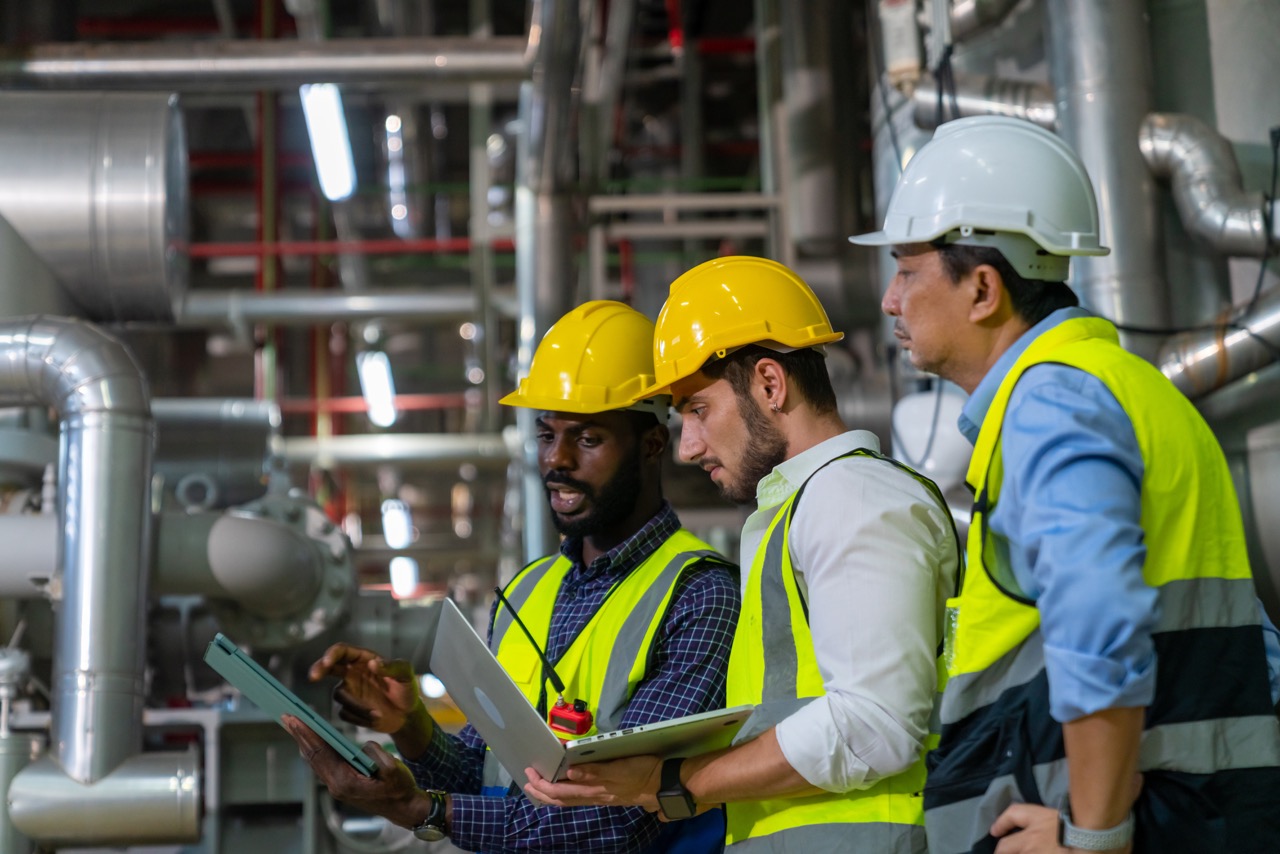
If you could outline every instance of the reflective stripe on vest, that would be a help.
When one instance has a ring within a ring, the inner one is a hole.
[[[752,739],[825,692],[809,627],[807,609],[797,583],[789,552],[790,524],[804,485],[777,510],[753,561],[729,664],[728,704],[758,703],[758,708],[736,741]],[[923,757],[912,768],[858,791],[726,804],[727,840],[734,852],[775,851],[812,851],[923,852],[925,846],[921,795],[924,779]],[[934,483],[890,459],[861,448],[831,461],[857,456],[883,460],[893,464],[925,486],[945,511],[946,504]]]
[[[565,700],[585,699],[594,716],[594,726],[580,737],[617,729],[636,686],[644,679],[649,663],[652,643],[661,627],[678,581],[687,568],[708,559],[724,563],[724,559],[698,538],[682,529],[667,538],[658,549],[611,588],[604,601],[557,660],[553,662],[565,686]],[[554,556],[531,563],[510,582],[503,593],[544,651],[549,637],[551,616],[561,586],[572,565],[566,557]],[[548,699],[547,683],[540,658],[505,606],[498,604],[489,647],[532,705],[543,710]],[[510,785],[510,776],[500,772],[499,765],[487,751],[484,772],[486,788]]]
[[[1264,648],[1238,504],[1227,465],[1215,438],[1186,399],[1148,363],[1120,349],[1112,324],[1093,318],[1067,320],[1038,337],[1016,362],[996,393],[979,434],[967,479],[976,497],[968,544],[968,568],[959,596],[948,603],[945,661],[949,675],[940,710],[943,739],[931,758],[925,802],[931,852],[967,852],[984,840],[991,823],[1011,801],[1058,805],[1068,792],[1062,727],[1051,719],[1038,610],[1011,582],[1012,572],[986,520],[998,501],[1003,473],[999,434],[1012,390],[1023,373],[1035,364],[1057,363],[1079,368],[1102,381],[1130,418],[1144,462],[1141,516],[1146,552],[1143,579],[1157,591],[1159,616],[1152,632],[1156,653],[1156,692],[1146,718],[1139,759],[1140,770],[1215,775],[1218,802],[1207,801],[1207,809],[1230,815],[1233,787],[1257,786],[1251,769],[1280,766],[1280,729],[1272,712]],[[1248,824],[1258,819],[1245,813],[1222,821]]]

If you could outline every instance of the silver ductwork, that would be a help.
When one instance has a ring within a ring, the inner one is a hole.
[[[116,784],[94,785],[114,774],[132,779],[126,787],[137,810],[155,816],[152,827],[130,817],[130,838],[192,838],[197,832],[198,787],[188,782],[177,793],[169,787],[176,778],[193,779],[196,761],[191,754],[139,756],[142,745],[144,611],[149,544],[151,454],[154,440],[147,387],[139,367],[122,343],[90,324],[71,319],[39,316],[0,323],[0,405],[45,405],[57,411],[62,424],[58,464],[59,565],[49,587],[56,614],[52,682],[51,759],[26,768],[14,778],[8,793],[14,822],[26,834],[43,842],[44,832],[78,826],[95,835],[103,826],[75,821],[115,800]],[[165,777],[152,788],[163,804],[143,793],[154,763],[166,766]],[[42,821],[25,822],[27,816],[49,814],[50,809],[60,814],[57,828]],[[123,816],[118,806],[106,811]]]
[[[1200,397],[1275,361],[1280,350],[1280,290],[1274,289],[1262,294],[1252,312],[1234,322],[1219,321],[1201,331],[1182,333],[1170,337],[1160,349],[1156,363],[1160,369],[1184,394],[1193,399]]]
[[[951,112],[953,106],[958,108],[959,116],[996,115],[1023,119],[1050,130],[1056,129],[1057,115],[1053,90],[1045,84],[1018,80],[1011,80],[989,75],[956,74],[955,103],[951,102],[950,93],[945,93],[947,114],[950,119],[955,117]],[[928,75],[922,79],[912,94],[914,122],[922,129],[936,128],[938,91],[936,79]]]
[[[410,467],[453,467],[466,463],[482,466],[506,466],[514,456],[511,442],[518,442],[513,433],[510,437],[476,434],[368,434],[359,435],[320,437],[288,437],[280,441],[279,453],[287,464],[314,465],[323,468],[395,464]]]
[[[187,152],[181,112],[176,97],[167,94],[2,92],[0,104],[0,213],[48,266],[85,314],[93,320],[170,320],[187,284]]]
[[[258,322],[278,325],[311,325],[328,322],[374,320],[395,317],[399,320],[447,322],[476,319],[475,295],[469,290],[440,288],[429,290],[383,290],[332,293],[288,289],[272,292],[247,292],[243,290],[189,292],[184,300],[178,322],[180,326],[206,328],[246,328]],[[495,294],[494,303],[503,316],[515,316],[514,296],[508,291]]]
[[[187,91],[234,91],[287,90],[318,81],[375,87],[381,90],[398,86],[420,86],[428,82],[457,81],[471,82],[522,79],[529,75],[527,40],[520,37],[487,38],[344,39],[321,42],[274,40],[220,40],[41,44],[0,56],[0,85],[37,88]]]
[[[1081,157],[1093,181],[1098,201],[1103,243],[1113,249],[1106,257],[1071,259],[1071,283],[1087,307],[1122,324],[1161,327],[1168,325],[1169,313],[1158,249],[1155,186],[1138,146],[1139,128],[1151,109],[1152,91],[1149,44],[1144,3],[1104,0],[1046,0],[1050,69],[1054,88],[1059,132]],[[1140,352],[1154,345],[1140,338],[1125,345]]]
[[[165,495],[171,495],[184,510],[208,510],[228,507],[257,499],[266,492],[269,478],[274,468],[273,443],[280,433],[281,417],[278,405],[271,401],[232,399],[169,398],[152,400],[152,411],[157,430],[157,446],[153,470]]]
[[[1152,113],[1142,122],[1139,139],[1140,150],[1154,176],[1169,181],[1184,228],[1224,255],[1259,257],[1280,249],[1280,222],[1271,216],[1272,233],[1268,235],[1264,211],[1265,198],[1262,193],[1243,190],[1241,173],[1230,143],[1205,123],[1190,115]]]
[[[531,80],[521,85],[518,110],[521,132],[517,153],[515,204],[518,372],[526,375],[536,346],[547,329],[576,303],[577,282],[573,245],[574,230],[573,199],[574,84],[583,43],[579,5],[569,0],[543,0],[535,5],[530,42],[537,45]],[[554,550],[555,539],[538,470],[532,411],[517,408],[516,422],[524,438],[523,535],[525,554],[530,559]]]

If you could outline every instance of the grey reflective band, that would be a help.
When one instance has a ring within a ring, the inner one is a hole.
[[[816,697],[805,697],[768,701],[757,705],[748,719],[735,736],[732,743],[735,746],[752,740],[783,721],[813,701]]]
[[[600,733],[619,729],[622,715],[631,698],[629,684],[631,669],[644,653],[647,660],[647,650],[641,649],[657,611],[688,565],[707,557],[720,557],[713,552],[700,550],[680,553],[673,557],[661,571],[652,578],[642,596],[626,619],[613,645],[601,691],[599,706],[595,711],[595,725]],[[642,571],[644,563],[634,571]]]
[[[813,824],[784,829],[765,836],[753,837],[729,845],[725,850],[737,854],[791,854],[798,851],[807,854],[847,854],[851,852],[873,852],[877,854],[926,854],[927,850],[925,829],[917,825],[875,822]],[[728,804],[726,808],[731,810],[734,804]]]
[[[787,514],[777,521],[770,535],[761,567],[762,633],[764,656],[764,682],[762,694],[762,702],[791,699],[798,695],[798,663],[795,636],[792,626],[792,611],[783,580],[785,550],[787,546],[786,527],[789,521],[789,504],[779,514]]]
[[[1161,725],[1142,733],[1138,767],[1140,771],[1162,770],[1200,774],[1280,765],[1280,742],[1276,737],[1278,723],[1272,715],[1259,716],[1212,719],[1192,722]],[[1035,801],[1052,804],[1061,803],[1068,797],[1068,776],[1067,759],[1037,764],[1031,769],[1038,793],[1022,792],[1012,774],[992,778],[982,795],[929,809],[925,815],[933,854],[957,854],[968,851],[987,835],[991,825],[1008,804]]]
[[[519,584],[509,585],[503,596],[517,612],[527,602],[533,591],[561,556],[553,555],[531,564],[518,576]],[[506,633],[514,623],[509,610],[499,603],[491,633],[490,648],[495,654],[500,647]]]
[[[1153,634],[1207,628],[1233,628],[1260,624],[1255,589],[1251,579],[1198,578],[1172,581],[1157,588],[1159,617],[1152,630]],[[945,725],[957,722],[977,710],[995,702],[1005,690],[1026,684],[1036,677],[1043,668],[1043,641],[1038,627],[1025,641],[984,670],[950,677],[940,703],[940,722]]]

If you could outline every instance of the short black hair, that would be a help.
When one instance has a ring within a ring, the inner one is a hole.
[[[837,403],[823,354],[814,348],[807,348],[786,352],[776,351],[754,344],[738,349],[724,358],[708,361],[701,369],[702,373],[713,380],[726,379],[740,399],[748,394],[754,368],[761,359],[770,358],[779,362],[787,376],[798,388],[804,398],[820,414],[837,412]]]
[[[663,424],[654,413],[637,410],[622,410],[633,432],[634,436],[638,439],[648,431]]]
[[[1051,282],[1026,279],[1017,272],[997,248],[986,246],[973,246],[955,243],[936,246],[943,266],[953,284],[982,264],[990,265],[1000,273],[1010,297],[1013,311],[1032,327],[1057,309],[1079,305],[1079,297],[1063,282]]]

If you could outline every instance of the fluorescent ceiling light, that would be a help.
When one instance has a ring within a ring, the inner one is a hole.
[[[415,559],[403,556],[398,556],[391,559],[390,566],[391,587],[394,597],[398,599],[408,598],[414,595],[418,587],[419,581],[419,566]]]
[[[369,421],[380,427],[388,427],[396,421],[395,396],[395,386],[388,357],[382,350],[359,352],[356,357],[357,370],[363,396],[367,405]]]
[[[383,501],[381,509],[383,534],[387,546],[392,549],[403,549],[408,547],[412,540],[413,526],[410,512],[406,503],[396,499],[388,499]]]
[[[347,126],[338,87],[331,83],[300,85],[299,92],[321,190],[327,199],[336,202],[348,198],[355,190],[355,170]]]

